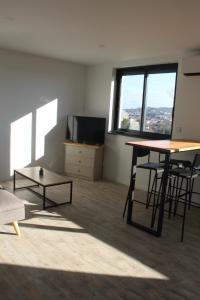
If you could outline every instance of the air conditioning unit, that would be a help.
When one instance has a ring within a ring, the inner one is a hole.
[[[193,55],[195,56],[191,56],[183,58],[182,63],[182,73],[187,76],[195,76],[200,75],[200,55]]]

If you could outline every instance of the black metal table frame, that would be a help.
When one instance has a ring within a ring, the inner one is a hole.
[[[72,203],[72,199],[73,181],[71,180],[69,180],[65,182],[55,183],[44,185],[43,185],[39,183],[35,180],[23,174],[16,170],[14,170],[13,183],[14,192],[16,190],[27,189],[39,196],[42,197],[43,201],[43,208],[44,210],[50,208],[68,204],[70,204]],[[70,184],[70,200],[65,202],[60,203],[56,203],[56,202],[46,197],[46,188],[54,186],[63,185],[65,184]],[[18,174],[23,177],[35,183],[37,184],[27,186],[17,187],[16,186],[16,174]],[[34,187],[39,187],[40,185],[43,189],[43,193],[42,194],[32,189]],[[46,200],[54,204],[50,205],[46,206]]]
[[[151,228],[139,223],[132,220],[133,214],[133,207],[134,197],[136,178],[137,153],[137,150],[142,147],[136,147],[138,146],[134,145],[132,155],[132,159],[131,172],[129,189],[128,194],[128,201],[127,220],[127,224],[131,225],[139,229],[158,237],[161,236],[162,232],[163,223],[164,215],[165,195],[166,195],[168,178],[169,173],[170,161],[170,153],[162,150],[157,151],[153,150],[155,152],[161,153],[165,154],[164,169],[164,171],[162,181],[162,188],[160,201],[158,217],[157,228],[155,229]]]

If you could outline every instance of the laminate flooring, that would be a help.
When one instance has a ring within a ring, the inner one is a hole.
[[[73,201],[72,205],[61,206],[43,211],[41,198],[27,190],[16,191],[15,194],[25,202],[26,219],[19,223],[22,237],[16,236],[11,225],[3,225],[0,229],[0,300],[46,300],[79,299],[96,300],[111,299],[116,300],[129,299],[133,300],[142,299],[170,299],[174,300],[185,299],[200,299],[200,209],[192,208],[187,214],[187,218],[184,242],[180,243],[181,218],[165,219],[162,238],[157,238],[152,236],[128,225],[122,218],[123,207],[127,192],[127,186],[105,181],[92,182],[74,178]],[[65,185],[49,190],[49,196],[61,198],[67,195]],[[149,211],[145,209],[143,205],[136,204],[134,208],[137,216],[147,222]],[[7,182],[3,185],[12,191],[12,182]],[[137,197],[145,199],[145,193],[138,191]]]

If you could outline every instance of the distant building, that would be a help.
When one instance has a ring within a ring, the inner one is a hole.
[[[140,125],[139,121],[136,120],[132,118],[130,118],[130,125],[129,129],[134,130],[139,130],[140,129]]]
[[[170,134],[171,130],[172,116],[172,108],[168,107],[148,107],[146,108],[145,119],[145,130],[151,132],[155,132],[159,133]],[[120,123],[123,124],[124,128],[135,130],[139,130],[140,128],[141,113],[141,108],[137,108],[133,109],[125,109],[121,110],[121,114]]]

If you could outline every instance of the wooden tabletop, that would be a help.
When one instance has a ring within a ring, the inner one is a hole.
[[[144,148],[154,151],[166,153],[171,153],[189,151],[196,150],[200,149],[200,142],[196,141],[182,140],[147,140],[143,141],[140,141],[128,142],[124,144],[135,147]]]
[[[36,166],[38,167],[28,167],[21,169],[14,170],[19,174],[20,174],[26,178],[31,180],[41,185],[42,186],[49,186],[58,184],[62,184],[67,183],[72,181],[66,178],[66,177],[53,172],[43,168],[43,174],[41,177],[39,174],[40,166]]]

